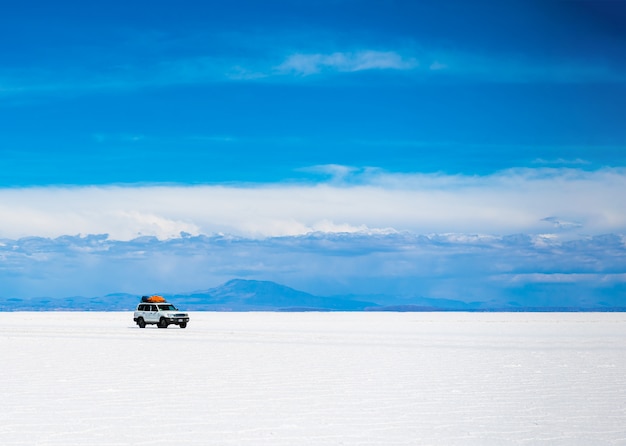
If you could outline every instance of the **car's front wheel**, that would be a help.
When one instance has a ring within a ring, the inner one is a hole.
[[[138,318],[137,321],[137,325],[141,328],[145,328],[146,324],[143,318]]]
[[[166,328],[168,327],[168,323],[165,318],[161,318],[158,325],[159,328]]]
[[[184,322],[179,324],[180,328],[186,328],[187,324],[187,323]]]

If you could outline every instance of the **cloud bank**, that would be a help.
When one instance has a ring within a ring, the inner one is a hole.
[[[626,276],[626,198],[619,191],[626,190],[626,171],[622,169],[583,170],[542,168],[509,170],[486,176],[464,176],[386,173],[378,170],[335,165],[312,167],[308,172],[327,176],[321,183],[200,186],[159,185],[13,188],[0,190],[0,279],[5,297],[96,295],[115,292],[178,292],[209,288],[236,277],[275,281],[319,295],[350,293],[450,298],[468,301],[503,299],[523,305],[622,305]]]
[[[615,191],[626,190],[626,171],[622,169],[604,169],[591,172],[577,169],[515,169],[481,177],[428,174],[391,174],[372,169],[352,169],[329,166],[328,172],[337,176],[327,181],[313,184],[209,185],[188,186],[170,185],[12,188],[0,190],[0,237],[12,239],[29,236],[56,237],[68,234],[107,234],[112,240],[130,240],[140,236],[152,236],[162,239],[179,237],[181,232],[196,235],[226,234],[256,239],[302,235],[315,232],[332,233],[385,233],[406,231],[418,234],[445,233],[512,234],[518,233],[535,234],[547,233],[589,235],[626,232],[626,196]]]

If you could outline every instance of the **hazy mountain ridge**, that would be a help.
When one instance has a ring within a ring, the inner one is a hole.
[[[262,310],[309,309],[353,311],[363,310],[369,307],[378,305],[376,303],[341,297],[320,297],[269,281],[261,281],[234,279],[221,286],[204,291],[198,291],[187,294],[167,295],[168,299],[177,302],[185,303],[187,309],[194,309],[224,311],[247,311]]]
[[[233,279],[218,287],[186,293],[162,294],[170,301],[182,309],[193,311],[399,311],[403,312],[412,311],[626,311],[626,306],[618,306],[603,302],[587,301],[564,305],[542,305],[529,302],[526,306],[513,301],[466,302],[458,300],[421,297],[402,298],[384,295],[360,295],[318,296],[291,288],[274,282],[253,280]],[[115,293],[102,296],[90,297],[76,296],[61,298],[0,298],[0,311],[129,311],[134,310],[141,296],[125,293]]]
[[[207,289],[206,283],[220,284],[237,277],[249,277],[259,258],[264,259],[268,280],[286,284],[319,283],[319,289],[301,285],[302,290],[331,289],[338,276],[346,284],[353,283],[356,288],[343,290],[341,298],[373,302],[382,305],[412,304],[416,298],[446,298],[464,302],[497,300],[501,303],[516,302],[521,306],[613,307],[626,305],[626,238],[621,235],[556,237],[523,234],[500,236],[461,234],[433,234],[428,236],[402,232],[376,235],[360,233],[312,233],[302,236],[278,237],[256,240],[232,236],[182,235],[176,238],[161,240],[155,237],[143,236],[127,241],[114,240],[105,234],[64,236],[55,238],[26,237],[15,240],[0,238],[0,296],[17,298],[36,296],[96,296],[131,289],[136,293],[167,291],[178,294]],[[382,265],[405,265],[398,269],[390,268],[375,274],[365,273],[378,262]],[[331,274],[327,273],[329,254],[333,260]],[[158,273],[167,264],[167,274]]]

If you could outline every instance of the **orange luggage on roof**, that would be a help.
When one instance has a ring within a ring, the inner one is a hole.
[[[152,295],[152,296],[145,297],[147,296],[142,297],[142,301],[147,302],[156,303],[160,303],[165,302],[165,300],[162,296],[156,295]]]

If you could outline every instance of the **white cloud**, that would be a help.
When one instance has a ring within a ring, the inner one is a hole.
[[[578,158],[574,159],[565,159],[561,158],[553,159],[548,159],[538,158],[532,162],[537,165],[554,166],[576,166],[589,165],[590,163],[589,161]]]
[[[393,51],[378,51],[367,50],[355,52],[337,52],[329,54],[304,54],[298,53],[290,56],[276,68],[277,72],[282,73],[294,73],[306,76],[328,70],[343,72],[353,72],[367,70],[393,69],[394,70],[409,70],[415,68],[418,64],[417,59],[410,57],[404,57],[398,53]]]
[[[626,233],[626,196],[620,192],[626,189],[626,172],[622,169],[607,169],[590,172],[574,169],[517,169],[482,177],[430,174],[391,174],[372,169],[356,170],[336,166],[329,171],[336,172],[343,181],[332,179],[330,183],[308,184],[271,184],[240,186],[139,186],[41,187],[0,189],[0,237],[13,238],[28,236],[55,237],[66,234],[109,234],[112,239],[129,240],[141,235],[151,235],[163,239],[178,237],[181,231],[195,235],[222,233],[255,238],[300,235],[315,231],[350,232],[356,227],[367,231],[385,230],[408,231],[415,233],[477,233],[481,234],[546,233],[566,227],[577,234]]]

